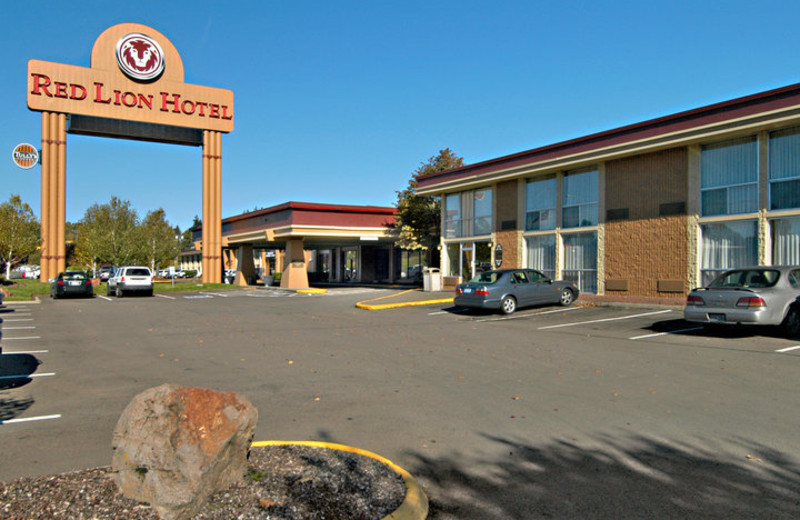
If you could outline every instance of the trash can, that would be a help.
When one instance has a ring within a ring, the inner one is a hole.
[[[428,292],[436,292],[441,291],[441,274],[439,268],[425,268],[423,271],[423,291]]]

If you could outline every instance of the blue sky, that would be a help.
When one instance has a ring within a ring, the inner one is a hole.
[[[0,49],[3,70],[0,76],[0,146],[8,158],[0,163],[0,201],[18,193],[40,214],[40,169],[21,170],[10,161],[11,150],[20,141],[40,145],[40,116],[26,108],[27,60],[37,59],[88,67],[93,42],[106,28],[125,21],[149,25],[169,37],[183,58],[187,82],[235,91],[235,130],[223,137],[223,217],[292,200],[344,204],[392,205],[418,165],[447,146],[471,163],[790,84],[800,82],[800,2],[668,2],[614,1],[598,2],[379,0],[217,2],[139,2],[52,2],[41,4],[4,1]],[[68,135],[67,156],[67,220],[79,221],[90,204],[108,202],[112,195],[131,201],[141,217],[160,206],[171,223],[185,229],[201,211],[201,148]]]

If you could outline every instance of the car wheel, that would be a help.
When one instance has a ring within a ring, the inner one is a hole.
[[[790,338],[796,338],[800,337],[800,306],[794,305],[791,309],[782,323],[783,332]]]
[[[568,306],[572,304],[574,300],[574,293],[569,288],[562,290],[560,298],[560,302],[559,302],[561,306]]]
[[[516,303],[517,305],[516,299],[512,296],[506,296],[501,303],[501,309],[504,314],[508,315],[513,313],[516,309]]]
[[[123,290],[118,286],[117,285],[115,293],[118,298],[122,298],[123,296]]]

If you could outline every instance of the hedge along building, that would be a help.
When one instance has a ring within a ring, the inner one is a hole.
[[[442,265],[446,286],[489,266],[538,268],[552,277],[573,280],[583,292],[653,298],[685,295],[690,288],[705,284],[723,269],[751,265],[800,264],[800,88],[798,84],[651,120],[419,178],[417,193],[442,196]]]
[[[220,282],[222,277],[221,237],[221,134],[233,131],[233,91],[185,83],[183,62],[174,45],[158,31],[140,24],[124,23],[109,28],[98,37],[92,49],[90,68],[33,60],[28,61],[27,100],[29,109],[42,112],[41,197],[41,225],[42,241],[41,280],[46,281],[66,268],[66,250],[64,237],[66,190],[66,135],[70,133],[169,143],[202,147],[203,197],[202,221],[207,224],[207,240],[202,252],[203,282]]]

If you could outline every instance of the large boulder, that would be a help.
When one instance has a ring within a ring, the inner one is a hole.
[[[249,401],[233,393],[222,393],[200,388],[188,388],[170,384],[166,384],[145,391],[135,397],[122,414],[113,433],[112,446],[113,451],[112,464],[116,482],[122,494],[137,501],[150,503],[163,519],[174,520],[188,519],[195,515],[213,493],[227,488],[242,479],[247,468],[247,454],[254,435],[258,412]]]

